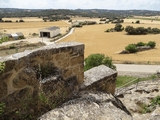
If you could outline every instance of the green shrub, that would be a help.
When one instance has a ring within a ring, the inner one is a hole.
[[[19,39],[25,39],[25,37],[23,36],[19,36]]]
[[[102,65],[102,64],[107,66],[110,67],[110,68],[115,70],[116,68],[114,64],[113,66],[112,59],[110,57],[103,55],[105,54],[100,54],[96,53],[98,54],[93,54],[89,55],[86,59],[85,57],[85,64],[84,69],[85,71],[97,66]]]
[[[124,48],[131,53],[136,53],[138,50],[135,44],[130,44]]]
[[[159,96],[155,97],[155,98],[151,100],[151,106],[160,105],[160,96]]]
[[[23,20],[19,20],[19,22],[26,22]]]
[[[75,27],[79,28],[83,26],[84,25],[74,25],[71,27]]]
[[[10,44],[9,49],[13,49],[17,47],[15,45],[11,45]]]
[[[138,20],[134,23],[140,24],[140,21]]]
[[[150,103],[149,105],[144,104],[142,107],[143,111],[143,113],[149,113],[155,110],[156,106],[159,105],[160,105],[160,96],[156,96],[158,97],[153,98]]]
[[[2,44],[2,42],[5,42],[9,40],[9,37],[2,37],[0,40],[0,44]]]
[[[160,33],[160,29],[156,28],[152,28],[151,33],[156,34]]]
[[[6,104],[1,102],[0,105],[0,117],[4,112],[4,110],[6,106],[4,105]]]
[[[147,28],[148,33],[152,33],[152,28],[150,27]]]
[[[33,33],[32,36],[38,36],[38,34],[37,33]]]
[[[104,32],[110,32],[110,29],[108,29]]]
[[[143,35],[148,33],[146,32],[148,32],[146,28],[142,27],[139,27],[135,28],[135,34],[138,35]]]
[[[126,26],[125,30],[129,35],[133,35],[137,32],[135,32],[135,28],[132,26]]]
[[[138,47],[141,46],[145,46],[146,44],[147,43],[139,42],[135,45]]]
[[[4,71],[5,67],[5,63],[4,62],[0,62],[0,73],[2,73]]]
[[[114,28],[115,31],[119,32],[124,30],[123,26],[121,24],[117,23]]]
[[[141,35],[150,34],[148,33],[153,34],[159,34],[160,33],[160,29],[156,28],[147,27],[149,28],[139,27],[135,28],[132,26],[126,26],[125,31],[130,35]]]
[[[156,45],[157,44],[153,41],[150,41],[146,44],[149,46],[153,49]]]

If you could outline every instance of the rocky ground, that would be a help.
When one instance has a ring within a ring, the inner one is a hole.
[[[135,84],[124,89],[118,89],[116,92],[115,96],[114,96],[110,94],[99,92],[94,92],[84,91],[80,92],[76,99],[72,100],[69,101],[65,103],[60,107],[53,110],[47,113],[39,118],[41,120],[160,120],[160,106],[156,106],[156,107],[151,113],[143,114],[143,109],[141,108],[141,104],[149,104],[151,99],[155,98],[156,96],[160,95],[160,80],[153,80],[151,81],[146,81]]]
[[[160,80],[156,79],[154,80],[148,81],[144,81],[137,84],[132,85],[124,89],[120,89],[116,91],[118,92],[116,93],[118,97],[126,107],[132,115],[133,119],[134,120],[144,120],[142,119],[149,120],[160,120],[160,106],[156,106],[156,108],[150,113],[143,114],[145,111],[143,107],[143,105],[147,105],[150,104],[151,99],[155,98],[156,96],[160,95]]]

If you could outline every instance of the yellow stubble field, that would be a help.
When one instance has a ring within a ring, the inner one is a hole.
[[[19,18],[4,18],[4,20],[11,20],[14,22],[12,23],[0,23],[0,32],[2,33],[13,34],[18,32],[22,32],[25,36],[25,37],[29,38],[33,36],[32,35],[33,33],[37,33],[38,34],[40,29],[46,28],[48,27],[55,26],[60,27],[61,33],[62,34],[66,33],[67,28],[68,30],[69,24],[66,24],[68,23],[64,21],[50,22],[44,22],[40,20],[42,19],[38,18],[23,18],[24,22],[25,21],[27,22],[17,23],[14,21],[18,19]]]
[[[126,35],[126,32],[111,32],[109,33],[103,32],[107,29],[112,28],[116,25],[114,24],[103,24],[99,25],[84,26],[81,28],[76,28],[73,34],[69,36],[60,42],[74,41],[79,42],[86,44],[85,45],[85,57],[86,57],[91,54],[96,53],[102,53],[108,56],[112,57],[113,61],[116,63],[134,62],[135,63],[149,63],[156,64],[160,62],[160,34],[154,35]],[[141,41],[146,43],[150,41],[155,41],[156,43],[156,48],[152,50],[145,51],[136,53],[137,54],[117,54],[117,52],[125,49],[125,45],[126,47],[128,44],[140,42]],[[147,28],[148,27],[155,27],[160,28],[160,22],[155,24],[148,23],[142,24],[131,24],[130,22],[126,22],[122,24],[125,27],[129,25],[131,25],[135,27],[142,26]]]

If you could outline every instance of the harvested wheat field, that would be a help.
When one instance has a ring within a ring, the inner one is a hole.
[[[26,22],[38,22],[39,21],[40,22],[41,21],[42,23],[43,19],[42,18],[34,17],[22,17],[16,18],[12,17],[14,18],[3,18],[4,22],[6,20],[12,20],[12,22],[16,22],[18,20],[19,21],[20,20],[24,20]]]
[[[39,29],[42,29],[48,27],[55,26],[60,27],[61,31],[61,35],[62,34],[66,33],[67,28],[68,30],[69,24],[68,26],[67,22],[63,21],[51,22],[43,22],[37,21],[38,22],[33,21],[29,21],[31,22],[27,21],[29,22],[15,23],[17,22],[9,23],[0,23],[0,32],[3,33],[11,34],[19,32],[22,32],[25,36],[27,38],[33,37],[32,36],[33,33],[37,33],[37,34],[39,33]]]
[[[73,34],[61,41],[62,42],[72,41],[81,42],[85,44],[85,57],[86,57],[91,54],[96,53],[103,53],[106,55],[110,56],[115,61],[113,62],[124,63],[132,62],[137,63],[152,63],[154,64],[160,62],[160,34],[154,35],[126,35],[126,32],[112,32],[108,33],[104,32],[105,30],[109,28],[112,28],[116,25],[114,24],[102,24],[100,25],[84,26],[81,28],[76,28]],[[155,41],[156,43],[156,48],[151,50],[140,52],[139,52],[135,54],[122,54],[124,55],[117,54],[117,52],[123,50],[128,44],[140,42],[140,41],[144,42]],[[159,24],[129,24],[127,23],[121,24],[125,27],[129,25],[131,25],[135,27],[142,26],[147,28],[148,27],[155,27],[160,28],[160,21]]]

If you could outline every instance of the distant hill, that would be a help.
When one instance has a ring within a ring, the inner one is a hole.
[[[0,16],[1,18],[6,17],[38,17],[55,16],[74,16],[91,17],[106,17],[111,18],[116,17],[120,17],[135,16],[133,15],[140,16],[151,16],[160,15],[160,11],[141,10],[116,10],[98,9],[78,9],[74,10],[64,9],[26,9],[8,8],[0,8]]]

